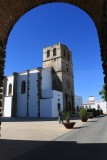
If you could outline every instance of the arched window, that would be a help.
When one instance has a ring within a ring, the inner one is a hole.
[[[22,81],[21,86],[21,94],[25,94],[26,88],[26,82],[24,81]]]
[[[12,93],[12,84],[10,82],[9,86],[8,95],[11,95]]]
[[[47,58],[50,57],[50,50],[47,50]]]
[[[53,51],[53,56],[56,56],[56,48],[54,48]]]

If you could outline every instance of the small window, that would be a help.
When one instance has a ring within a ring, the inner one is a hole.
[[[13,94],[12,93],[12,84],[9,84],[8,96],[9,95]]]
[[[51,57],[50,56],[50,50],[47,50],[47,58]]]
[[[67,73],[69,71],[67,67]]]
[[[24,81],[22,81],[21,86],[21,94],[25,94],[26,88],[26,82]]]
[[[97,108],[98,109],[100,109],[100,105],[98,103]]]
[[[53,56],[56,56],[56,48],[54,48],[53,51]]]

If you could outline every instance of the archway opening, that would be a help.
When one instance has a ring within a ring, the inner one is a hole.
[[[6,60],[5,75],[9,75],[14,72],[22,72],[22,71],[38,67],[38,66],[42,66],[42,51],[43,47],[50,46],[59,42],[66,45],[70,48],[72,52],[73,62],[74,82],[75,94],[82,96],[84,100],[87,100],[88,96],[93,95],[99,98],[98,93],[103,83],[103,78],[101,66],[100,54],[98,38],[95,26],[93,22],[89,16],[85,12],[78,8],[64,3],[55,3],[51,4],[43,5],[39,7],[34,9],[27,13],[22,17],[20,19],[16,24],[10,34],[9,39],[7,45],[7,51],[6,49],[7,55]],[[97,84],[96,83],[97,78],[99,80]]]

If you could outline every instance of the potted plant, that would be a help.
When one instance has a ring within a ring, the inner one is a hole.
[[[86,109],[84,108],[82,108],[79,113],[81,121],[84,122],[86,122],[88,119],[88,113]]]
[[[90,109],[87,109],[88,114],[88,118],[91,119],[93,118],[93,111],[90,107]]]
[[[67,121],[63,122],[63,125],[68,129],[74,128],[73,127],[75,124],[75,122],[70,122],[70,118],[72,113],[71,111],[63,111],[63,116],[66,120]]]

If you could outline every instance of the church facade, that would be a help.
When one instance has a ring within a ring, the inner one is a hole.
[[[4,83],[3,104],[3,116],[8,117],[14,116],[19,117],[57,117],[58,115],[58,111],[59,109],[64,110],[74,110],[75,103],[74,100],[74,80],[73,75],[72,56],[71,52],[68,48],[68,47],[60,43],[44,48],[43,49],[43,66],[31,70],[27,70],[24,72],[18,73],[14,73],[10,76],[6,76],[4,79]]]

